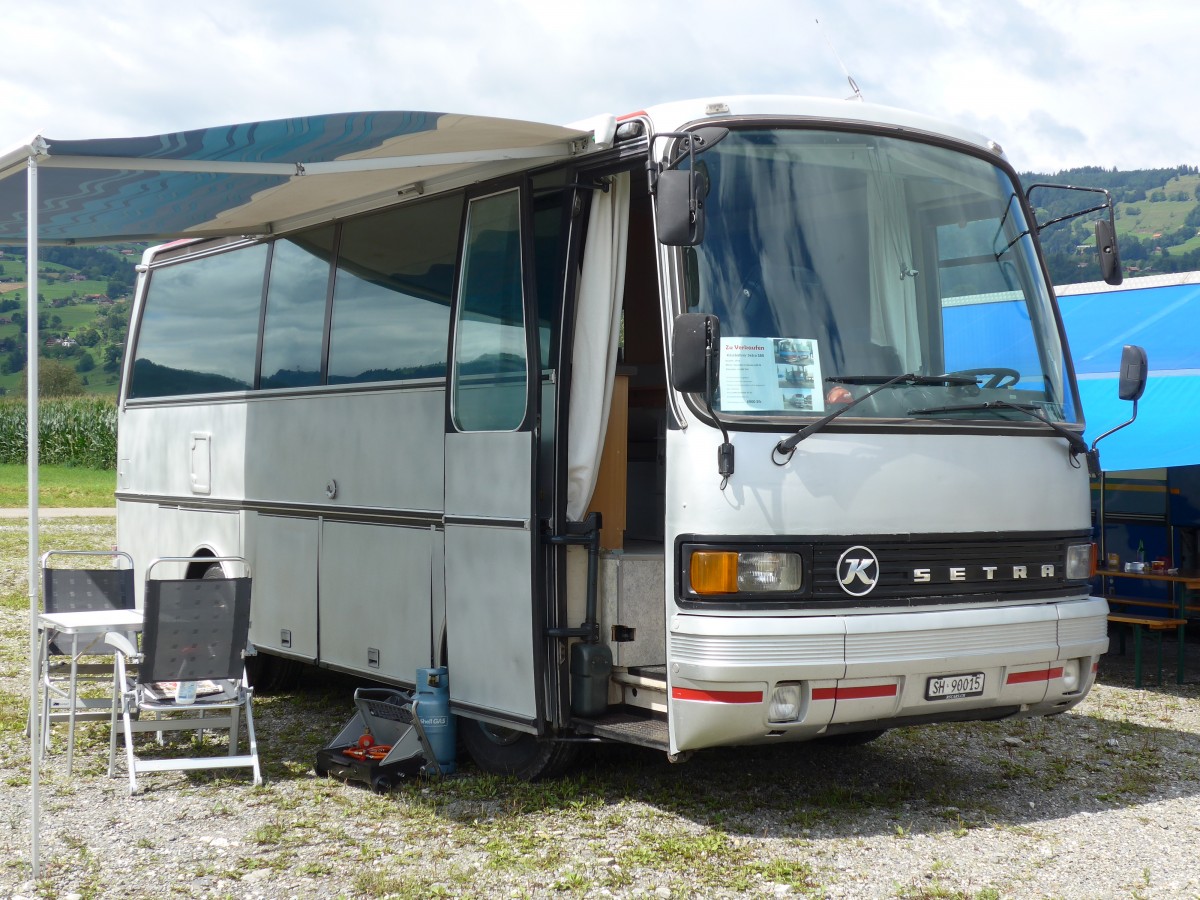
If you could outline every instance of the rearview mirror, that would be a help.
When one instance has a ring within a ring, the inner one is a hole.
[[[718,316],[702,313],[684,313],[675,317],[673,329],[671,363],[671,384],[679,392],[706,394],[716,383],[715,365],[719,355],[720,337],[720,324]]]
[[[667,170],[658,175],[657,191],[656,229],[658,240],[666,246],[696,246],[704,240],[704,206],[707,184],[699,172],[692,170]]]
[[[1120,400],[1136,401],[1141,398],[1145,390],[1148,374],[1148,365],[1147,354],[1143,347],[1135,345],[1125,345],[1123,349],[1119,378],[1119,396]]]
[[[1096,243],[1103,280],[1110,285],[1120,285],[1123,280],[1123,275],[1121,270],[1117,240],[1112,223],[1106,219],[1098,219],[1095,224]]]
[[[689,132],[665,132],[657,134],[649,141],[647,163],[651,193],[655,196],[656,231],[659,242],[668,246],[696,246],[704,240],[704,206],[709,188],[708,178],[696,161],[696,157],[724,139],[729,133],[729,129],[719,126],[706,126]],[[680,138],[677,155],[663,163],[657,162],[654,153],[656,139],[670,137]],[[685,159],[689,162],[686,169],[678,168]]]

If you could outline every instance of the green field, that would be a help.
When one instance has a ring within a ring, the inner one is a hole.
[[[116,474],[114,470],[97,470],[64,466],[42,465],[39,470],[39,505],[49,508],[81,508],[110,507],[115,505]],[[0,508],[21,508],[27,506],[27,468],[23,466],[0,464]]]

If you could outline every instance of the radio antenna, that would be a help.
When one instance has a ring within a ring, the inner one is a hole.
[[[845,98],[864,102],[865,99],[860,89],[844,63],[832,41],[822,29],[822,33],[831,51],[835,57],[853,92],[852,97]],[[819,19],[813,18],[819,29],[820,25]]]

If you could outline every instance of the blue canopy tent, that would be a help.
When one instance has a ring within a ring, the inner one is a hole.
[[[38,244],[150,240],[227,235],[265,235],[290,231],[316,222],[378,208],[431,188],[472,183],[530,166],[531,162],[561,160],[611,143],[617,125],[611,116],[573,127],[482,117],[425,112],[381,112],[331,114],[231,125],[150,136],[69,141],[37,137],[0,156],[0,243],[27,245],[27,328],[30,659],[30,709],[35,723],[39,699],[37,666],[38,564]],[[39,877],[39,800],[40,728],[31,727],[31,859],[33,878]]]
[[[1128,420],[1132,405],[1118,399],[1117,382],[1122,346],[1137,343],[1148,351],[1149,377],[1135,423],[1100,442],[1101,467],[1107,472],[1200,464],[1200,422],[1196,417],[1200,401],[1200,273],[1128,279],[1119,288],[1100,283],[1064,286],[1056,290],[1075,366],[1089,443],[1106,431]]]

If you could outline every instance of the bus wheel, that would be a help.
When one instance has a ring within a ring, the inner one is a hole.
[[[511,776],[528,781],[561,775],[575,759],[578,745],[573,743],[538,740],[536,736],[490,723],[461,717],[458,721],[458,733],[471,758],[479,768],[488,773]]]
[[[883,735],[887,729],[878,729],[837,734],[818,738],[821,743],[832,746],[847,747],[861,746],[870,743]]]
[[[246,673],[250,684],[257,692],[266,694],[292,691],[298,687],[303,669],[303,663],[266,654],[260,653],[245,658]]]
[[[256,654],[245,659],[246,674],[251,686],[261,693],[287,692],[298,687],[304,664],[297,661],[261,654]],[[204,579],[222,579],[226,577],[220,563],[210,563],[200,576]]]

